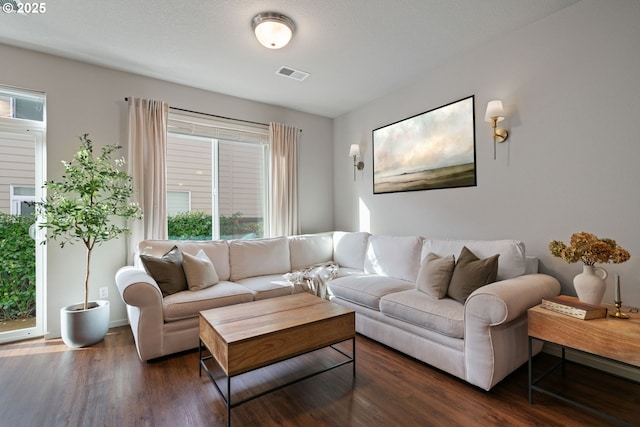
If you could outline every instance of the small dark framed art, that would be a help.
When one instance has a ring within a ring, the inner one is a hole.
[[[373,190],[374,194],[476,186],[475,127],[475,118],[474,95],[385,126],[373,130],[372,140],[373,146]]]

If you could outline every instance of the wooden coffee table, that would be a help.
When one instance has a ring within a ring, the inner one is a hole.
[[[200,312],[199,328],[200,342],[199,355],[201,376],[203,368],[210,377],[227,406],[227,426],[231,424],[231,408],[283,387],[348,363],[353,363],[353,373],[355,377],[355,311],[319,298],[307,293],[291,295],[212,309]],[[277,387],[236,402],[231,403],[231,377],[297,356],[320,349],[328,346],[345,356],[346,360]],[[226,375],[226,396],[221,389],[205,362],[213,358]],[[352,351],[350,355],[338,349],[332,345],[352,339]],[[205,347],[210,354],[204,356]]]

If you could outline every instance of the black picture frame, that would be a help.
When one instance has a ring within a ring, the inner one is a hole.
[[[372,131],[373,158],[373,193],[377,194],[477,186],[475,138],[475,97],[472,95],[465,98],[378,128]]]

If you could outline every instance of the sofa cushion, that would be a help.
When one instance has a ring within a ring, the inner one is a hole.
[[[160,257],[148,255],[141,255],[140,257],[146,271],[151,275],[158,285],[164,297],[187,289],[187,283],[182,264],[183,258],[181,251],[174,244],[173,248]]]
[[[159,257],[170,249],[175,245],[181,252],[195,255],[202,249],[212,262],[220,281],[229,280],[230,275],[229,258],[229,249],[228,242],[223,240],[209,241],[182,241],[160,240],[144,240],[139,243],[137,252],[141,255],[150,255]]]
[[[240,285],[226,281],[222,281],[215,285],[198,291],[186,291],[180,292],[170,295],[163,299],[162,303],[163,307],[163,314],[165,322],[169,322],[196,317],[198,316],[200,311],[235,304],[253,301],[254,297],[252,292],[248,289]]]
[[[275,274],[282,274],[290,271],[290,260],[289,243],[286,237],[280,237],[276,238],[248,240],[233,240],[229,242],[230,258],[230,267],[231,269],[230,280],[235,282],[243,278]]]
[[[254,295],[254,300],[259,300],[281,296],[289,295],[294,293],[294,286],[282,278],[282,274],[277,275],[271,275],[251,277],[238,280],[236,283],[245,287],[251,291]]]
[[[322,233],[320,234],[314,234],[294,236],[289,237],[289,246],[291,261],[291,269],[296,270],[316,264],[324,263],[333,260],[333,240],[332,233]]]
[[[370,234],[367,232],[344,232],[338,231],[333,233],[333,260],[341,267],[356,269],[361,271],[364,270],[364,262],[367,245]]]
[[[201,249],[195,256],[183,251],[183,267],[189,290],[194,291],[206,288],[217,284],[219,280],[217,273],[213,264],[203,250]]]
[[[339,267],[337,273],[337,277],[342,277],[356,275],[361,275],[363,274],[363,270],[359,269],[349,268]]]
[[[415,236],[395,236],[373,235],[369,238],[366,255],[364,269],[365,273],[381,275],[408,281],[415,283],[420,265],[421,257],[422,238]]]
[[[527,266],[525,254],[525,246],[523,242],[515,240],[457,240],[435,239],[427,239],[423,242],[422,257],[426,256],[430,252],[439,256],[458,255],[464,246],[481,258],[487,258],[496,254],[500,254],[500,259],[498,267],[497,280],[502,280],[517,277],[525,274]]]
[[[423,260],[419,269],[415,287],[420,291],[436,299],[441,299],[445,297],[455,265],[455,260],[453,255],[443,257],[439,257],[433,253],[429,253]]]
[[[335,296],[375,310],[379,310],[380,298],[391,293],[415,288],[415,284],[402,280],[389,277],[374,275],[351,275],[332,280],[328,283],[328,287],[331,293]]]
[[[415,289],[389,294],[380,299],[380,311],[386,315],[442,334],[454,338],[463,338],[464,332],[464,305],[452,299],[448,298],[437,300]]]
[[[499,253],[486,259],[480,259],[466,247],[463,247],[455,266],[447,292],[448,296],[464,304],[468,296],[475,290],[483,286],[496,281]]]

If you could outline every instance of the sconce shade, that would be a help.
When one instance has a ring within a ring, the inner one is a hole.
[[[287,45],[291,39],[296,26],[291,19],[284,15],[273,12],[264,12],[255,16],[252,20],[252,27],[259,42],[264,46],[270,49],[279,49]]]
[[[349,152],[349,156],[353,158],[354,174],[354,182],[356,178],[356,169],[359,170],[363,170],[364,166],[364,162],[361,161],[357,162],[356,160],[360,155],[360,146],[357,144],[351,144]]]
[[[496,117],[498,122],[504,120],[504,111],[503,106],[501,100],[493,100],[488,103],[485,115],[485,121],[491,123],[493,118]]]

